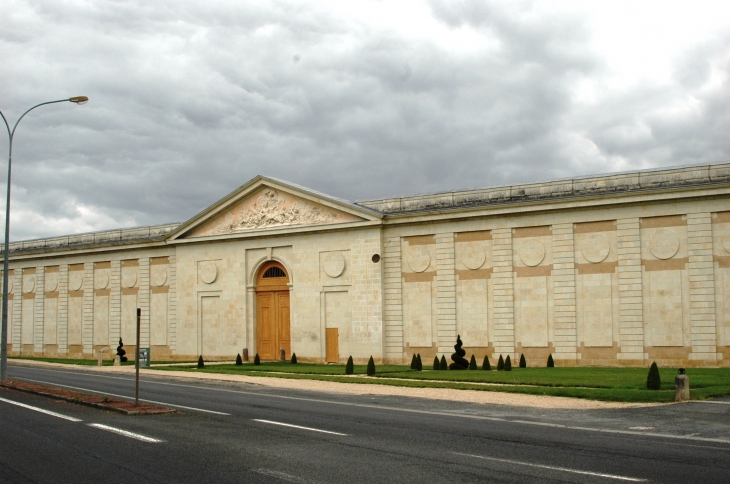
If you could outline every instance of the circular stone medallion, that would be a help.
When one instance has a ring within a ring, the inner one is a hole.
[[[167,267],[160,265],[152,266],[151,271],[151,276],[152,284],[158,287],[162,286],[166,283],[167,279]]]
[[[462,258],[462,262],[468,269],[475,270],[481,268],[484,263],[486,259],[486,254],[484,248],[477,246],[472,243],[468,243],[463,252]]]
[[[33,291],[35,286],[35,276],[25,276],[23,282],[23,292],[25,293],[29,293]]]
[[[531,267],[536,266],[542,262],[545,256],[545,249],[543,243],[537,240],[530,240],[523,244],[519,252],[520,258],[525,265]]]
[[[423,272],[429,267],[430,263],[430,255],[428,251],[425,247],[421,246],[417,246],[410,250],[407,261],[409,268],[414,272],[418,273]]]
[[[335,278],[340,276],[343,272],[345,268],[345,260],[342,254],[338,253],[329,253],[325,258],[323,262],[323,267],[326,274],[330,277]]]
[[[109,281],[109,273],[106,271],[98,271],[95,276],[97,289],[103,289],[107,288]]]
[[[47,273],[45,279],[45,292],[55,292],[58,287],[58,275],[57,271],[52,273]]]
[[[600,263],[606,259],[610,251],[610,247],[606,236],[602,234],[590,234],[584,241],[582,247],[582,253],[586,260],[592,263]]]
[[[649,249],[654,256],[659,259],[668,259],[674,256],[678,251],[680,244],[679,239],[675,233],[668,229],[660,229],[651,236],[649,240]]]
[[[83,282],[83,277],[82,273],[78,271],[70,272],[69,279],[69,285],[70,289],[76,291],[81,289]]]
[[[137,270],[133,267],[122,267],[122,273],[121,277],[122,281],[122,286],[126,288],[131,288],[135,286],[137,279]]]
[[[722,245],[726,252],[730,253],[730,237],[723,237],[721,241]]]
[[[215,263],[211,261],[207,261],[200,264],[200,276],[202,281],[207,284],[210,284],[216,281],[218,269]]]

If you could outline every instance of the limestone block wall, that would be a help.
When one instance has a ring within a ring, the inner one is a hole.
[[[129,353],[136,347],[136,308],[141,306],[143,318],[141,346],[152,347],[153,357],[163,358],[171,352],[169,334],[176,329],[175,305],[167,302],[168,289],[175,279],[174,269],[169,272],[163,282],[158,273],[150,292],[149,272],[150,260],[158,264],[164,260],[167,271],[174,262],[174,248],[153,249],[112,252],[91,251],[85,254],[44,258],[39,261],[12,261],[13,270],[9,273],[12,290],[10,294],[8,339],[10,355],[54,356],[95,358],[97,350],[110,346],[104,357],[111,358],[121,336]],[[166,294],[164,304],[157,298],[150,299],[149,292]],[[157,325],[150,327],[150,310]]]

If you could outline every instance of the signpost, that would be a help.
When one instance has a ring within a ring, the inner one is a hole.
[[[150,368],[150,348],[140,348],[139,351],[139,355],[140,367],[143,368]]]
[[[137,320],[136,337],[135,360],[135,405],[138,406],[139,404],[139,379],[140,357],[140,343],[141,321],[141,308],[137,308]]]

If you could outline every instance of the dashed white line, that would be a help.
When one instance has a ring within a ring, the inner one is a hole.
[[[300,429],[317,432],[329,434],[342,436],[346,436],[347,434],[319,429],[301,426],[279,422],[261,419],[252,419],[253,421],[288,427]]]
[[[128,431],[114,427],[96,423],[89,423],[88,426],[104,430],[124,436],[145,442],[152,443],[160,443],[165,441],[140,434]]]
[[[1,401],[18,406],[35,411],[56,417],[74,422],[81,422],[82,420],[77,418],[65,415],[51,411],[18,402],[10,400],[4,398],[0,398],[0,402]]]
[[[131,400],[132,397],[104,392],[94,390],[85,388],[72,386],[49,382],[25,378],[23,380],[32,382],[48,384],[54,386],[84,391],[103,395]],[[140,399],[140,401],[161,405],[202,412],[228,416],[231,414],[222,412],[198,408],[156,401],[145,399]]]
[[[282,480],[290,482],[301,484],[317,484],[316,481],[309,480],[275,470],[261,468],[259,469],[253,469],[252,472],[276,478]]]
[[[452,452],[452,454],[457,455],[493,461],[538,468],[563,472],[584,475],[607,478],[617,480],[633,482],[646,482],[647,479],[636,478],[625,476],[579,470],[567,468],[537,464],[513,460],[476,455],[462,453]]]

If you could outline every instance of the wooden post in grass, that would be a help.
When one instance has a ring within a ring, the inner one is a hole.
[[[135,357],[135,406],[139,406],[139,370],[140,366],[139,361],[140,337],[141,329],[141,308],[137,308],[136,340]]]

